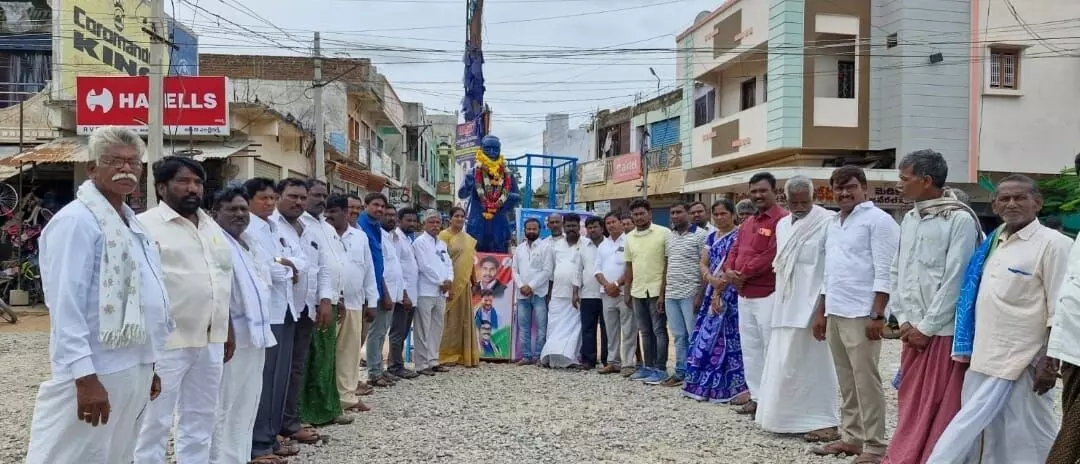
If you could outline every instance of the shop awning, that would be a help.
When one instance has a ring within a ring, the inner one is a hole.
[[[10,157],[0,160],[0,165],[14,167],[29,163],[50,163],[83,162],[89,161],[89,154],[86,137],[62,137],[23,151]]]

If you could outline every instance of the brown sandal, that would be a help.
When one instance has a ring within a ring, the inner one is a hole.
[[[875,454],[867,453],[860,453],[852,462],[852,464],[879,464],[883,460],[883,456]]]
[[[751,401],[751,397],[748,392],[744,392],[734,397],[728,404],[732,406],[743,406]]]
[[[299,431],[290,438],[302,444],[317,444],[321,439],[321,437],[315,429],[309,426],[302,426]],[[302,437],[306,436],[306,438]]]
[[[287,460],[277,455],[273,454],[268,454],[270,455],[265,455],[254,458],[247,463],[249,464],[287,464]]]
[[[859,455],[862,450],[858,447],[840,441],[836,441],[827,444],[821,447],[816,447],[811,450],[812,453],[819,456],[852,456]]]
[[[811,443],[833,442],[841,440],[841,436],[838,431],[837,427],[830,427],[809,432],[803,436],[804,440]]]
[[[346,412],[365,412],[370,411],[370,407],[361,402],[356,403],[348,406],[342,409]]]

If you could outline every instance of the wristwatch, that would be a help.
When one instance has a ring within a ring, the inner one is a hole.
[[[885,318],[883,314],[879,314],[871,313],[870,317],[869,315],[870,320],[876,320],[874,321],[886,319]]]

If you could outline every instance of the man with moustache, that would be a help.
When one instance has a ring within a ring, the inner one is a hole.
[[[827,341],[834,363],[841,395],[841,439],[811,451],[819,455],[857,455],[854,462],[879,463],[886,451],[885,432],[885,401],[879,367],[882,333],[891,287],[890,268],[899,245],[900,227],[890,215],[878,208],[868,198],[868,186],[863,168],[848,165],[835,169],[829,181],[841,212],[830,220],[825,233],[825,264],[823,284],[816,305],[812,330],[817,341]]]
[[[307,182],[308,194],[305,211],[299,219],[305,230],[302,237],[313,250],[311,257],[317,266],[307,276],[307,287],[305,305],[308,309],[317,308],[314,327],[311,327],[309,353],[299,401],[300,422],[318,425],[351,423],[353,419],[343,414],[337,396],[335,369],[337,305],[341,297],[336,281],[345,277],[334,273],[338,267],[334,265],[335,256],[331,251],[332,243],[340,239],[332,227],[322,217],[325,210],[328,191],[325,182],[311,178]]]
[[[689,213],[691,217],[691,221],[695,226],[704,230],[707,236],[717,229],[711,224],[707,207],[704,202],[696,201],[690,205]]]
[[[303,387],[302,380],[307,364],[314,324],[312,309],[307,306],[308,277],[319,272],[319,255],[310,231],[304,227],[301,218],[307,205],[308,189],[307,182],[298,178],[286,178],[277,183],[278,201],[277,208],[270,220],[274,222],[280,235],[279,241],[289,253],[298,275],[292,286],[292,298],[289,302],[289,314],[294,319],[291,356],[281,429],[277,434],[289,439],[287,445],[295,441],[306,444],[316,444],[321,438],[314,428],[301,426],[299,415],[299,396]]]
[[[781,219],[776,226],[777,255],[772,264],[777,276],[774,306],[771,317],[772,330],[762,376],[759,404],[755,420],[766,432],[787,434],[805,434],[804,439],[811,442],[830,442],[838,439],[838,387],[834,364],[828,346],[815,341],[811,329],[814,309],[824,276],[824,235],[828,224],[835,213],[814,204],[814,185],[809,177],[798,175],[790,178],[783,187],[791,214]]]
[[[591,370],[601,364],[609,365],[608,356],[608,338],[603,313],[602,288],[596,277],[596,268],[598,250],[605,240],[602,221],[599,217],[589,216],[586,221],[587,240],[579,245],[581,257],[581,280],[582,284],[580,292],[581,343],[580,356],[584,368]],[[600,331],[600,354],[597,358],[597,330],[598,326]]]
[[[301,256],[302,250],[290,246],[280,222],[274,218],[278,203],[279,193],[273,180],[266,178],[253,178],[245,182],[243,187],[250,200],[250,222],[245,232],[252,237],[254,243],[248,244],[259,249],[262,255],[270,257],[269,305],[270,327],[277,344],[266,349],[262,373],[262,385],[252,438],[251,458],[256,462],[279,462],[275,455],[290,456],[299,453],[299,448],[294,444],[280,442],[276,437],[281,430],[291,369],[294,333],[296,321],[294,311],[289,310],[293,305],[293,284],[299,281],[299,268],[305,265],[305,258]],[[296,189],[292,188],[289,193],[294,194]]]
[[[230,318],[234,330],[236,347],[233,357],[223,370],[217,415],[210,452],[210,464],[229,464],[246,462],[251,459],[252,437],[262,389],[262,375],[266,349],[277,344],[271,329],[270,302],[270,265],[274,263],[272,256],[264,254],[252,236],[246,232],[250,219],[248,197],[242,187],[230,187],[215,195],[213,206],[216,222],[226,232],[225,237],[232,251],[233,269],[230,303]]]
[[[387,322],[387,331],[389,331],[393,323],[393,319],[397,307],[404,306],[406,295],[406,282],[399,254],[399,250],[394,244],[394,231],[397,226],[397,210],[393,205],[388,205],[384,208],[380,222],[382,230],[384,265],[384,279],[392,299],[394,306]],[[402,379],[390,373],[388,369],[384,369],[382,376],[392,384]],[[383,360],[381,348],[378,357]],[[413,306],[409,300],[409,309]]]
[[[520,366],[535,364],[538,359],[546,339],[548,316],[547,297],[554,263],[550,261],[551,246],[549,241],[540,239],[540,221],[535,218],[527,218],[524,223],[525,241],[516,247],[512,266],[513,279],[518,292],[516,307],[516,316],[518,335],[517,342],[517,351],[522,357],[516,364]],[[535,333],[535,345],[532,341]]]
[[[553,244],[553,242],[565,239],[564,234],[564,217],[560,214],[556,213],[549,215],[546,219],[546,223],[548,230],[550,233],[549,237],[545,239]]]
[[[705,248],[708,235],[705,230],[692,223],[688,211],[688,206],[681,202],[670,206],[672,228],[665,242],[665,257],[662,289],[658,303],[666,314],[670,325],[676,354],[676,362],[674,374],[670,376],[665,372],[645,380],[646,384],[673,387],[682,385],[686,376],[687,360],[689,347],[694,330],[697,312],[702,303],[704,290],[699,264],[702,250]]]
[[[619,218],[624,234],[628,234],[634,231],[635,229],[634,223],[630,213],[623,213]]]
[[[366,363],[368,371],[368,384],[377,387],[388,387],[393,384],[391,379],[385,375],[383,367],[382,351],[392,318],[394,303],[394,296],[387,285],[386,273],[388,265],[397,265],[394,261],[387,262],[386,249],[383,244],[383,231],[381,222],[384,210],[388,203],[386,197],[380,193],[370,193],[365,198],[365,210],[358,218],[358,228],[366,234],[373,261],[379,294],[378,309],[368,330],[367,337]]]
[[[743,199],[736,204],[736,212],[738,220],[737,223],[741,224],[756,214],[756,207],[751,199]]]
[[[424,233],[413,242],[414,255],[416,256],[420,278],[418,288],[418,298],[415,317],[414,354],[415,366],[419,374],[427,376],[434,376],[439,363],[441,339],[442,340],[447,297],[454,281],[454,269],[445,243],[437,237],[443,224],[439,211],[429,209],[423,213],[423,221]]]
[[[91,163],[88,169],[89,179],[78,188],[75,199],[54,214],[39,237],[39,264],[49,318],[51,378],[39,386],[32,420],[26,464],[47,464],[83,462],[132,463],[135,449],[132,440],[138,433],[147,404],[156,399],[161,390],[160,380],[154,371],[172,327],[160,258],[155,244],[125,202],[125,197],[138,190],[145,144],[137,134],[123,127],[96,128],[87,141]]]
[[[625,284],[623,277],[626,263],[625,256],[625,235],[618,213],[610,212],[604,218],[608,236],[597,248],[594,269],[594,279],[602,286],[603,294],[601,298],[606,326],[609,358],[606,366],[598,372],[604,374],[620,373],[625,377],[631,376],[636,370],[636,362],[631,360],[638,354],[637,326],[632,309],[624,301]]]
[[[750,177],[749,192],[755,211],[754,215],[743,220],[737,232],[736,241],[724,263],[725,279],[734,285],[738,293],[739,332],[747,386],[751,395],[751,401],[739,409],[738,413],[752,415],[756,412],[770,336],[776,278],[773,268],[773,261],[777,253],[776,224],[789,213],[776,203],[776,178],[768,172],[759,172]],[[742,213],[737,205],[737,213]]]
[[[405,368],[403,355],[405,341],[409,334],[413,321],[415,306],[418,300],[419,270],[413,247],[418,225],[418,214],[415,209],[407,207],[397,211],[397,227],[390,231],[390,241],[396,249],[405,283],[405,288],[401,304],[396,304],[389,335],[390,347],[388,372],[393,376],[406,379],[413,379],[420,375],[415,372]]]
[[[148,406],[136,444],[136,463],[164,463],[175,411],[183,411],[176,423],[175,453],[179,462],[208,462],[224,365],[234,354],[234,336],[229,315],[233,266],[231,249],[220,226],[201,209],[206,173],[200,163],[187,157],[167,156],[153,164],[156,192],[162,203],[139,215],[139,220],[160,249],[165,284],[170,300],[170,312],[177,326],[168,339],[162,358],[154,366],[163,383],[160,398]]]
[[[364,202],[362,198],[355,194],[347,194],[348,209],[347,212],[350,225],[354,226],[358,223],[359,215],[363,212],[364,206]]]
[[[370,410],[359,398],[359,362],[361,349],[364,314],[365,309],[374,314],[378,296],[373,264],[366,234],[352,225],[352,220],[348,218],[348,199],[340,195],[333,195],[328,198],[325,213],[327,222],[333,227],[338,240],[331,242],[331,248],[339,274],[346,277],[337,280],[337,287],[344,300],[344,309],[336,345],[336,386],[340,405],[345,412],[362,412]]]

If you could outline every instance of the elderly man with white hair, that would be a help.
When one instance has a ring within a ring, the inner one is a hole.
[[[426,210],[422,217],[423,234],[414,240],[412,245],[419,272],[418,298],[414,318],[414,364],[418,373],[429,376],[435,375],[435,369],[439,364],[439,354],[443,332],[446,303],[454,278],[454,269],[445,243],[438,239],[438,235],[442,225],[441,214],[434,210]]]
[[[160,359],[172,325],[158,250],[125,202],[125,197],[138,189],[145,146],[139,136],[126,128],[108,127],[96,129],[89,139],[89,179],[78,188],[76,199],[56,213],[40,236],[40,265],[46,303],[50,310],[50,358],[53,377],[39,386],[26,462],[31,464],[132,462],[144,410],[160,391],[160,381],[154,371],[154,363]]]
[[[798,175],[789,179],[784,187],[790,214],[779,221],[776,227],[777,253],[772,265],[777,275],[775,298],[772,316],[772,330],[765,362],[756,421],[764,430],[775,433],[804,433],[807,442],[832,441],[840,438],[836,429],[839,423],[838,384],[833,361],[828,346],[817,342],[813,337],[811,326],[815,304],[824,278],[824,251],[823,242],[826,226],[835,213],[814,204],[814,185],[808,177]]]

